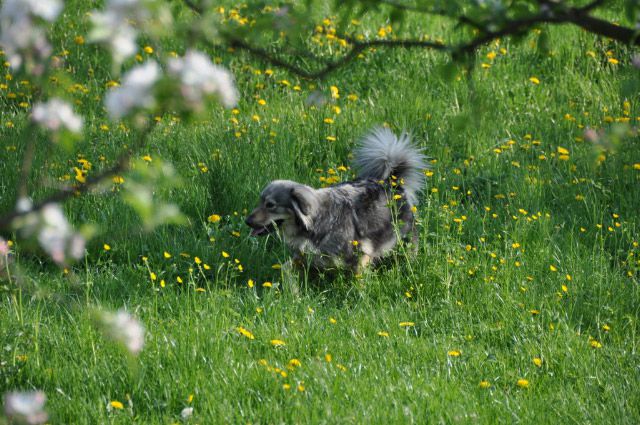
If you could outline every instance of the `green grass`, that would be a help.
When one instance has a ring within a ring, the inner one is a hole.
[[[211,52],[234,70],[242,96],[238,115],[218,110],[204,122],[188,125],[163,117],[141,154],[172,162],[183,180],[180,188],[159,188],[157,195],[177,203],[188,218],[188,226],[163,226],[146,235],[134,212],[108,190],[70,201],[65,208],[74,222],[99,226],[85,259],[64,273],[16,243],[16,266],[22,270],[22,285],[0,279],[0,391],[42,389],[47,393],[51,423],[177,423],[183,406],[194,406],[193,423],[371,423],[441,422],[640,423],[639,319],[640,183],[638,137],[627,137],[602,153],[583,138],[584,127],[611,129],[621,117],[638,118],[638,94],[624,89],[636,75],[627,49],[568,27],[549,28],[552,52],[544,56],[535,49],[536,34],[516,45],[506,39],[479,52],[472,88],[465,79],[446,81],[438,72],[448,58],[430,51],[374,51],[320,83],[304,81],[275,68],[272,76],[264,75],[267,66],[237,53]],[[306,281],[271,267],[290,258],[278,239],[252,239],[242,221],[246,211],[254,207],[260,189],[273,178],[290,178],[318,187],[331,170],[348,163],[353,143],[372,126],[384,122],[396,130],[409,129],[433,159],[433,169],[419,207],[420,249],[416,257],[399,252],[358,279],[347,276]],[[56,28],[57,45],[70,50],[66,59],[70,76],[90,91],[69,93],[86,117],[87,133],[75,152],[39,151],[31,187],[71,173],[79,153],[90,161],[94,172],[110,165],[132,136],[111,123],[108,132],[98,127],[108,122],[100,106],[105,83],[111,79],[101,65],[105,57],[92,46],[73,44],[73,36],[82,33],[84,8],[68,13]],[[18,137],[24,127],[25,111],[6,93],[19,91],[15,80],[1,93],[0,212],[13,207],[23,146]],[[143,321],[148,331],[145,349],[132,360],[92,327],[92,310],[127,308]],[[341,98],[317,110],[304,107],[304,101],[315,85],[339,87]],[[201,274],[193,258],[197,256],[212,269]],[[113,400],[124,402],[124,410],[108,411],[107,406]],[[252,332],[256,339],[245,338],[236,329],[241,326]],[[569,150],[569,160],[560,160],[558,146]],[[428,27],[414,21],[412,29],[426,34]],[[207,223],[208,215],[222,215],[220,223]],[[529,389],[516,386],[518,379],[528,379]],[[50,189],[38,187],[34,197],[44,196]],[[607,63],[608,50],[621,64]],[[285,347],[273,347],[272,339],[284,340]],[[182,49],[175,40],[164,48]],[[498,52],[494,60],[485,57],[489,50]],[[375,17],[363,24],[376,29]],[[287,367],[296,358],[302,365]],[[339,116],[330,107],[340,105]]]

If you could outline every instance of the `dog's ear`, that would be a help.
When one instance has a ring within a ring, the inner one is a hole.
[[[297,217],[305,228],[306,230],[310,230],[312,228],[313,220],[319,208],[319,204],[316,195],[312,189],[301,185],[302,186],[297,186],[291,189],[291,195],[292,207]]]

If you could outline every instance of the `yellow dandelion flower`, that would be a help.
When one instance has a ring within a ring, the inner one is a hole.
[[[124,407],[123,403],[119,402],[121,401],[114,401],[116,400],[112,401],[111,400],[110,405],[115,409],[123,409]]]
[[[240,326],[235,329],[241,334],[241,335],[251,340],[255,339],[254,335],[250,331],[243,327]]]
[[[216,214],[212,214],[207,218],[208,222],[212,223],[216,223],[220,221],[221,220],[221,216]]]
[[[302,365],[300,360],[295,358],[293,359],[292,359],[288,362],[289,366],[294,367],[301,367]]]
[[[75,179],[76,180],[81,183],[85,183],[86,181],[86,171],[82,170],[77,167],[74,167],[74,170],[76,174]]]
[[[529,381],[525,379],[518,379],[518,380],[516,383],[517,386],[524,389],[529,388]]]
[[[459,357],[461,355],[461,351],[457,350],[451,350],[447,352],[448,356],[453,357]]]
[[[380,331],[376,334],[382,337],[389,337],[389,333],[386,331]]]
[[[152,162],[152,157],[150,155],[146,155],[142,157],[143,160],[147,162]]]
[[[262,284],[262,287],[269,288],[271,288],[273,286],[272,283],[267,281]]]
[[[330,353],[326,353],[325,356],[325,361],[329,363],[332,362],[332,355]]]
[[[415,322],[405,321],[401,322],[399,324],[400,327],[411,327],[415,326]]]
[[[532,361],[533,361],[534,365],[538,367],[541,367],[543,362],[541,358],[537,357],[534,357]]]
[[[487,389],[491,387],[491,383],[485,380],[483,380],[479,382],[479,387],[483,389]]]
[[[329,321],[332,324],[336,324],[337,322],[337,320],[335,318],[331,317],[330,316]]]
[[[272,339],[270,342],[272,346],[277,347],[284,346],[287,344],[282,340],[276,339]]]
[[[163,255],[165,259],[168,259],[172,257],[172,255],[166,251],[164,251]]]
[[[555,265],[550,265],[549,267],[550,271],[555,272],[559,271],[558,270],[557,267],[553,266]]]
[[[332,86],[330,87],[331,97],[334,99],[338,99],[340,96],[338,87],[334,86]]]
[[[224,258],[228,258],[230,257],[230,253],[229,255],[226,251],[222,251],[221,254]]]
[[[105,243],[103,246],[103,249],[106,251],[110,251],[111,249],[110,245],[109,245]]]
[[[529,80],[532,84],[536,85],[540,84],[540,80],[537,77],[533,76],[529,78]]]

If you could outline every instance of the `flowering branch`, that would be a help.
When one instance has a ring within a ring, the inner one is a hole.
[[[64,187],[54,193],[32,205],[29,209],[16,209],[0,216],[0,230],[5,229],[9,229],[14,221],[19,218],[31,213],[41,211],[44,207],[48,205],[65,201],[70,198],[87,192],[107,179],[111,178],[128,170],[131,158],[133,154],[139,147],[143,146],[147,136],[152,128],[148,127],[140,137],[139,137],[135,147],[123,153],[116,161],[115,165],[97,174],[87,177],[85,183],[78,185],[72,185]]]
[[[640,33],[633,29],[617,25],[605,20],[591,16],[590,13],[603,5],[606,0],[595,0],[581,7],[568,7],[560,3],[539,0],[539,12],[527,17],[515,19],[506,19],[501,22],[493,17],[482,22],[465,15],[448,15],[445,11],[424,8],[394,0],[383,0],[381,3],[406,13],[417,13],[444,16],[457,20],[459,24],[473,29],[479,34],[470,40],[457,44],[447,44],[415,39],[397,39],[389,40],[383,39],[362,41],[351,35],[340,35],[340,38],[348,42],[349,48],[339,59],[323,62],[318,69],[310,70],[299,65],[294,61],[283,59],[280,55],[282,51],[273,52],[254,45],[234,34],[221,32],[220,36],[229,47],[240,49],[275,66],[285,69],[304,78],[321,79],[338,69],[349,64],[362,52],[371,47],[390,48],[426,48],[449,53],[455,60],[474,53],[478,48],[502,37],[524,34],[541,24],[570,24],[578,26],[593,34],[604,36],[626,44],[640,45]],[[184,0],[185,5],[197,14],[203,13],[203,7],[192,0]],[[209,40],[205,40],[211,47],[215,44]],[[497,25],[497,29],[492,28]]]

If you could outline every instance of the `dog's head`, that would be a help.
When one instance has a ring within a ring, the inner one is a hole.
[[[246,224],[253,229],[251,233],[254,237],[271,233],[278,227],[284,227],[297,225],[308,231],[312,225],[314,217],[318,209],[318,200],[314,189],[296,182],[284,180],[277,180],[270,183],[262,192],[260,196],[260,204],[245,220]]]

